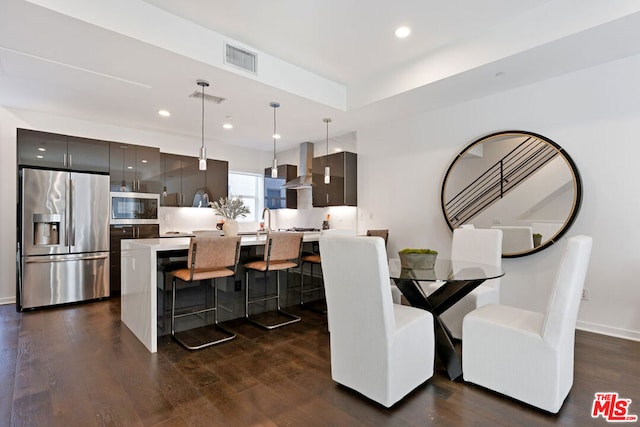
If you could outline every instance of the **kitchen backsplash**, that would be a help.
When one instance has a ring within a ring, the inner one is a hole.
[[[345,229],[357,229],[357,208],[344,206],[321,208],[312,208],[311,189],[306,190],[298,190],[298,209],[282,209],[270,211],[273,215],[271,225],[273,229],[284,229],[296,227],[311,228],[321,228],[327,214],[330,214],[330,228]],[[159,207],[160,233],[175,232],[191,232],[195,230],[214,230],[220,218],[209,208],[175,207]],[[255,232],[259,227],[259,222],[253,221],[239,221],[239,232]]]
[[[274,217],[277,223],[277,228],[290,228],[294,227],[313,228],[321,229],[327,214],[330,214],[330,228],[347,229],[357,229],[357,208],[345,206],[318,208],[312,207],[312,193],[311,189],[298,190],[297,197],[298,209],[282,209],[275,211]]]

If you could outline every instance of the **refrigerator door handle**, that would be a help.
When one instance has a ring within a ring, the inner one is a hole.
[[[63,262],[83,260],[89,260],[104,259],[108,257],[108,252],[103,254],[79,255],[75,256],[69,255],[49,256],[39,257],[25,257],[25,264],[36,263],[42,263]]]
[[[16,263],[17,274],[18,286],[19,292],[21,297],[23,293],[23,281],[22,274],[21,255],[21,251],[20,242],[17,242]],[[20,301],[18,297],[17,299],[19,301]]]
[[[65,202],[66,210],[65,214],[64,235],[64,245],[68,247],[69,245],[69,237],[70,207],[70,181],[68,178],[65,182]],[[66,153],[65,156],[65,164],[66,162]]]
[[[69,230],[69,240],[70,246],[76,246],[75,235],[75,179],[70,179],[69,203],[68,208]]]

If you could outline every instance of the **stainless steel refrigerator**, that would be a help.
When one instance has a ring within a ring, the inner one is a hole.
[[[18,230],[19,235],[18,306],[19,310],[90,300],[109,296],[109,176],[95,174],[22,168],[20,172],[20,220]]]

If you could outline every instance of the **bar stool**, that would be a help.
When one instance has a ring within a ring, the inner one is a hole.
[[[246,289],[245,294],[245,317],[250,321],[266,329],[273,329],[300,321],[300,317],[294,315],[281,310],[280,305],[280,280],[279,271],[286,270],[298,266],[300,260],[302,245],[303,233],[287,232],[269,232],[266,239],[264,250],[264,260],[250,262],[244,265]],[[275,323],[268,324],[256,319],[256,316],[250,315],[250,305],[263,302],[265,303],[270,300],[276,300],[277,304],[277,315],[285,317],[285,320]],[[265,297],[250,298],[250,291],[249,272],[253,270],[255,272],[264,272],[265,293]],[[276,290],[275,294],[267,295],[267,272],[275,272],[276,276]]]
[[[388,229],[381,229],[377,230],[368,230],[366,235],[369,236],[381,237],[383,238],[385,243],[385,248],[386,246],[388,241],[389,231]]]
[[[200,237],[192,237],[189,246],[187,267],[167,273],[173,276],[172,285],[171,328],[171,336],[184,347],[190,350],[199,349],[231,340],[235,338],[235,334],[219,325],[217,313],[218,305],[217,287],[215,281],[218,278],[235,276],[240,252],[240,237],[232,236],[225,237],[213,236],[204,236]],[[176,315],[176,297],[177,279],[186,284],[198,281],[213,280],[212,284],[214,289],[214,302],[212,307],[208,307],[205,300],[204,309],[192,310]],[[186,335],[186,331],[175,333],[175,320],[181,317],[199,315],[212,311],[214,315],[214,329],[222,332],[224,337],[219,339],[207,341],[192,345],[179,335]]]

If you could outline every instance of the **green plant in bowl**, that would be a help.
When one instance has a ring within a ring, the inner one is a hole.
[[[399,251],[399,253],[408,254],[437,254],[439,253],[435,250],[429,249],[422,249],[406,248]]]
[[[420,248],[406,248],[399,251],[399,255],[402,268],[411,269],[433,269],[438,252],[436,250]]]

